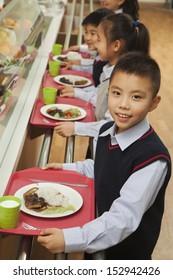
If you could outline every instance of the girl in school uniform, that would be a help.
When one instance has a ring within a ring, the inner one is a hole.
[[[93,78],[95,87],[97,87],[100,83],[100,77],[103,67],[107,62],[102,61],[97,53],[95,43],[97,28],[99,21],[111,11],[115,13],[121,13],[123,12],[128,14],[135,20],[139,19],[139,5],[137,0],[100,0],[101,8],[91,13],[83,20],[82,25],[84,29],[84,44],[72,46],[69,47],[68,51],[76,51],[82,53],[87,54],[92,58],[81,58],[81,60],[75,61],[71,61],[66,67],[66,69],[71,69],[79,71],[84,71],[93,74]]]

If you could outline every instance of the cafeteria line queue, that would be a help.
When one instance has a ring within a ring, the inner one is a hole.
[[[50,123],[53,122],[53,119],[49,119],[45,115],[44,116],[45,119],[44,120],[43,122],[46,122],[45,120],[47,120],[47,125],[49,121]],[[61,97],[59,97],[59,100],[61,100]],[[46,82],[46,79],[45,79],[45,82]],[[81,107],[79,106],[79,107]],[[44,128],[42,127],[42,128]],[[47,71],[48,72],[48,71]],[[46,78],[47,78],[47,77]],[[54,82],[55,82],[55,81]],[[48,125],[49,126],[49,125]]]

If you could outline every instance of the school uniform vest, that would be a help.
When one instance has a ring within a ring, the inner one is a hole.
[[[100,83],[100,76],[102,72],[103,68],[107,63],[107,62],[99,60],[94,60],[93,69],[93,78],[95,86],[96,88]]]
[[[109,80],[110,82],[109,78],[103,81],[102,81],[98,88],[97,97],[97,99],[95,109],[95,116],[97,121],[99,121],[105,119],[105,115],[108,109],[108,96]]]
[[[168,166],[168,171],[164,183],[151,207],[145,212],[139,226],[134,233],[121,242],[106,251],[107,259],[150,259],[159,235],[162,217],[164,209],[164,200],[165,190],[171,175],[171,161],[170,156],[166,148],[152,128],[149,131],[123,151],[121,151],[119,145],[112,146],[110,140],[110,135],[103,137],[99,137],[96,151],[95,162],[95,177],[96,199],[98,206],[99,215],[110,209],[112,202],[120,196],[120,191],[123,185],[130,176],[130,175],[151,163],[159,159],[167,160]],[[101,129],[100,133],[106,130],[113,125],[113,122],[106,123]],[[140,187],[140,181],[139,183],[139,189]]]

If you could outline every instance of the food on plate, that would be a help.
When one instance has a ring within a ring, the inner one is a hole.
[[[76,80],[74,84],[77,85],[85,85],[87,82],[87,80],[77,80],[77,82]]]
[[[69,58],[68,60],[67,56],[58,56],[58,60],[59,60],[63,62],[69,62]]]
[[[71,85],[83,85],[87,84],[88,81],[84,79],[77,79],[73,81],[69,79],[68,79],[65,77],[61,77],[60,80],[60,82]]]
[[[64,212],[68,210],[74,210],[74,207],[71,205],[69,205],[69,198],[63,194],[52,187],[45,187],[41,188],[37,187],[33,187],[27,191],[23,194],[23,197],[25,202],[25,206],[30,210],[37,211],[35,212],[40,212],[44,211],[46,214],[51,212],[52,211],[60,212]]]
[[[81,111],[77,108],[69,108],[68,110],[64,110],[60,109],[57,107],[51,107],[53,108],[49,108],[46,112],[48,112],[46,113],[58,119],[60,118],[69,119],[76,118],[80,116],[81,116]]]
[[[61,77],[60,80],[60,82],[71,85],[73,85],[73,82],[71,81],[69,81],[71,80],[64,77]]]
[[[25,202],[25,206],[29,209],[36,211],[42,211],[47,208],[48,205],[44,198],[37,196],[39,195],[35,192],[39,189],[35,187],[28,190],[28,191],[24,193],[23,197]]]
[[[61,61],[61,62],[66,64],[67,63],[73,63],[75,61],[80,61],[81,59],[81,54],[78,54],[80,53],[69,51],[71,52],[69,52],[65,54],[63,54],[53,57],[54,60],[58,60]]]

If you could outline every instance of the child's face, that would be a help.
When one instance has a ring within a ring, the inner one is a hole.
[[[114,47],[114,43],[107,43],[107,40],[104,33],[102,26],[99,25],[97,29],[97,33],[98,39],[96,45],[98,54],[99,54],[101,60],[104,61],[109,61],[110,64],[115,64],[115,56]]]
[[[160,101],[160,96],[156,96],[153,100],[153,95],[151,89],[151,83],[149,79],[140,77],[139,76],[118,71],[114,76],[110,84],[109,91],[108,102],[108,106],[110,113],[114,120],[118,128],[117,132],[118,134],[129,129],[141,121],[146,117],[147,113],[155,109]]]
[[[112,10],[113,12],[117,10],[122,3],[124,3],[125,0],[100,0],[100,3],[102,8],[106,8]]]
[[[84,28],[84,40],[87,45],[88,45],[88,49],[91,51],[96,50],[97,34],[97,27],[91,24],[87,24]]]

